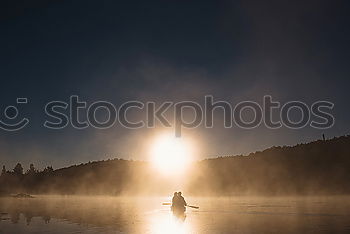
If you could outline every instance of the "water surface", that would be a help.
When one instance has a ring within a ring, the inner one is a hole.
[[[184,217],[174,217],[167,206],[162,206],[162,202],[168,202],[169,198],[162,197],[148,198],[105,197],[101,196],[91,197],[69,196],[37,196],[33,198],[20,199],[14,198],[0,198],[0,233],[6,234],[15,233],[171,233],[181,234],[186,233],[309,233],[350,233],[350,197],[239,197],[217,198],[186,198],[189,204],[200,206],[200,210],[188,209]]]

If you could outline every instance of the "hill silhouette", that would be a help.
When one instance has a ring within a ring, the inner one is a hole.
[[[188,175],[182,188],[189,194],[198,195],[299,195],[350,194],[350,136],[343,136],[327,140],[319,140],[305,144],[299,144],[294,146],[272,147],[268,149],[246,155],[220,157],[198,161],[192,165],[193,172]],[[102,161],[96,161],[55,170],[50,166],[38,172],[31,163],[29,170],[23,172],[23,166],[19,162],[12,171],[7,171],[4,166],[0,178],[0,194],[12,193],[53,194],[105,194],[112,195],[135,194],[152,194],[168,192],[173,188],[168,178],[161,177],[153,171],[148,162],[117,159]]]

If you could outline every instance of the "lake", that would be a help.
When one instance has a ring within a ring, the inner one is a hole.
[[[157,233],[172,233],[176,234],[189,233],[285,233],[350,233],[350,197],[236,197],[214,198],[186,198],[188,204],[199,206],[199,210],[188,208],[185,216],[175,217],[170,211],[169,206],[162,205],[163,202],[169,202],[171,197],[141,198],[113,197],[97,196],[93,197],[83,196],[35,196],[35,198],[0,198],[0,234],[23,233]]]

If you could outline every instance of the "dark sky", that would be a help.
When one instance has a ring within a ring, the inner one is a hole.
[[[21,162],[26,166],[31,162],[41,167],[52,164],[55,168],[72,164],[115,157],[144,159],[145,142],[157,129],[128,130],[118,126],[105,130],[86,129],[81,131],[70,127],[58,131],[47,129],[42,126],[46,117],[43,110],[46,103],[55,100],[68,101],[70,95],[76,95],[89,103],[100,100],[109,101],[117,105],[129,100],[152,101],[203,101],[205,95],[213,95],[216,100],[224,100],[234,104],[244,100],[252,100],[261,103],[264,95],[271,95],[273,99],[282,103],[296,99],[309,104],[321,100],[332,101],[336,105],[332,111],[336,124],[328,130],[319,130],[308,127],[297,130],[285,128],[272,130],[263,126],[250,130],[234,128],[225,129],[220,122],[222,116],[218,115],[219,122],[212,129],[198,128],[184,131],[184,135],[197,140],[201,158],[213,156],[247,153],[276,145],[291,145],[320,138],[323,132],[329,137],[348,134],[350,125],[349,99],[350,49],[350,4],[346,1],[163,1],[156,2],[148,1],[135,2],[125,1],[34,1],[2,1],[0,13],[0,62],[1,91],[0,113],[9,105],[14,105],[17,97],[28,97],[29,103],[20,109],[20,115],[30,118],[30,126],[16,132],[0,131],[0,163],[12,168],[16,162]]]

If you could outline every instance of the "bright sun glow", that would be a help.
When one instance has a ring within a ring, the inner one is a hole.
[[[171,134],[165,134],[157,137],[154,141],[151,146],[150,154],[152,163],[154,167],[164,174],[180,174],[185,172],[189,164],[192,160],[193,156],[193,149],[191,146],[190,142],[180,137],[176,137]]]

